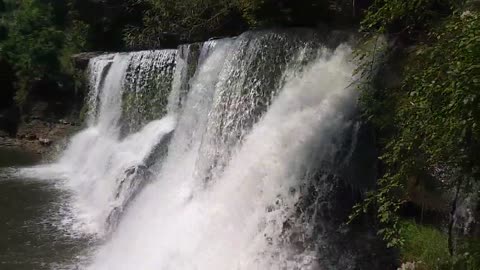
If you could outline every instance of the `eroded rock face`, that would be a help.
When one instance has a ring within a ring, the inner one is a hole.
[[[81,70],[85,70],[88,66],[90,59],[91,59],[100,55],[104,53],[102,52],[85,52],[77,54],[76,54],[72,56],[72,61],[73,61],[76,68]]]
[[[322,265],[322,269],[343,270],[366,269],[374,269],[383,270],[396,269],[394,250],[385,249],[385,244],[377,234],[372,221],[366,218],[352,225],[345,225],[351,212],[351,208],[360,198],[360,193],[346,181],[337,175],[326,172],[318,172],[309,186],[304,187],[307,191],[298,204],[298,216],[300,221],[296,226],[311,226],[312,230],[307,234],[290,234],[293,244],[298,239],[296,247],[300,250],[307,248],[304,243],[314,243],[318,261]]]
[[[403,215],[410,218],[415,218],[419,223],[432,225],[446,231],[453,217],[453,231],[455,235],[471,237],[478,237],[480,234],[480,184],[460,170],[448,166],[444,164],[439,164],[422,175],[409,178],[407,184],[407,194],[406,203],[402,211]]]
[[[455,222],[455,226],[459,235],[471,237],[480,237],[480,182],[472,181],[464,186],[459,199],[457,205],[454,216]]]
[[[121,219],[125,211],[129,206],[132,201],[136,198],[139,193],[143,191],[144,187],[150,183],[153,175],[151,169],[156,163],[166,157],[168,150],[168,146],[172,138],[173,132],[171,132],[158,142],[155,148],[153,148],[151,152],[145,159],[143,163],[138,165],[127,168],[117,181],[119,183],[118,188],[115,192],[115,196],[114,205],[109,214],[106,221],[107,231],[110,233],[114,231]]]
[[[395,257],[397,256],[393,249],[386,249],[386,244],[378,235],[373,219],[366,217],[351,225],[346,225],[353,206],[361,200],[364,191],[374,188],[377,177],[377,156],[373,131],[369,125],[357,120],[345,134],[332,164],[325,164],[304,177],[308,180],[299,190],[292,191],[300,194],[300,199],[296,206],[296,214],[283,226],[287,228],[285,238],[301,253],[305,250],[314,249],[319,263],[323,269],[342,269],[346,270],[363,269],[382,270],[397,269]],[[305,231],[304,227],[311,228]]]
[[[108,232],[112,232],[118,224],[125,210],[128,205],[141,191],[144,186],[148,184],[151,178],[151,173],[148,167],[144,165],[139,165],[127,169],[124,174],[123,178],[121,178],[119,187],[115,195],[115,199],[118,203],[114,206],[109,215],[106,222]]]

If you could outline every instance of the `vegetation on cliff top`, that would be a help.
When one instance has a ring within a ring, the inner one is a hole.
[[[158,47],[172,39],[181,42],[188,42],[204,40],[213,37],[237,34],[252,28],[298,26],[307,26],[314,27],[321,23],[325,24],[334,23],[338,26],[342,24],[351,25],[356,19],[355,12],[354,2],[362,3],[367,1],[358,1],[344,0],[340,1],[324,0],[317,1],[307,0],[187,0],[180,1],[173,0],[130,0],[131,7],[142,7],[145,11],[141,24],[128,27],[124,32],[127,46],[136,49]],[[358,4],[358,10],[362,5]]]
[[[285,0],[219,0],[114,0],[97,1],[89,0],[69,0],[65,1],[49,0],[0,0],[0,63],[2,70],[13,70],[13,74],[3,74],[1,80],[3,85],[13,85],[4,98],[14,100],[18,108],[28,115],[28,110],[36,95],[62,96],[66,93],[76,93],[81,80],[72,67],[70,56],[78,52],[88,50],[98,51],[109,50],[131,50],[176,47],[179,43],[204,40],[213,37],[238,34],[250,28],[288,26],[309,26],[314,27],[319,23],[325,23],[342,21],[347,24],[356,20],[352,18],[352,4],[350,0],[339,1],[323,0],[319,1],[303,0],[299,1]]]

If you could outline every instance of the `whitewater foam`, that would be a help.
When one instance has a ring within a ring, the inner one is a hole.
[[[111,240],[102,247],[89,269],[181,269],[309,269],[316,266],[313,249],[296,255],[290,250],[288,240],[283,238],[284,224],[292,215],[300,194],[293,192],[301,185],[304,174],[311,165],[309,161],[330,158],[335,150],[334,137],[351,124],[348,120],[355,108],[356,96],[349,86],[352,79],[353,66],[348,63],[349,48],[342,47],[333,52],[323,50],[321,58],[317,60],[300,75],[288,81],[266,113],[245,138],[244,142],[237,146],[222,175],[212,179],[207,187],[194,173],[198,155],[195,148],[177,155],[169,154],[185,148],[184,141],[173,138],[168,157],[158,174],[155,182],[142,193],[129,210]],[[199,75],[218,63],[229,49],[223,52],[215,51],[201,68]],[[180,126],[189,120],[187,104],[183,117],[178,121]],[[188,99],[194,98],[201,87],[194,86]],[[198,143],[203,139],[201,133],[189,137]],[[196,76],[196,83],[201,85],[208,76]],[[182,131],[177,129],[174,137],[183,136]],[[191,112],[197,115],[206,114],[198,107],[199,111]]]
[[[245,33],[238,38],[211,41],[199,46],[186,46],[181,54],[171,50],[101,56],[90,63],[89,125],[73,138],[57,163],[21,172],[43,179],[62,179],[59,183],[73,193],[71,204],[77,224],[73,229],[84,233],[102,236],[109,234],[88,263],[77,267],[92,270],[150,270],[301,269],[319,269],[316,243],[304,243],[301,249],[292,242],[315,230],[314,225],[304,224],[297,216],[299,202],[305,196],[303,188],[318,169],[326,164],[334,164],[343,138],[355,126],[352,117],[356,109],[357,94],[352,84],[354,67],[350,60],[351,48],[343,45],[334,50],[322,47],[315,36],[297,37],[271,32]],[[143,110],[137,100],[144,97],[143,88],[152,85],[161,85],[161,105],[152,118],[142,118]],[[134,81],[139,77],[149,81],[154,75],[138,75],[132,65],[144,72],[162,73],[161,83]],[[134,106],[126,111],[124,106],[127,87],[133,96]],[[136,125],[124,134],[121,127],[134,118]],[[154,152],[159,148],[166,149],[157,156]],[[301,229],[294,237],[292,227]],[[177,63],[176,70],[172,69],[173,58]],[[139,113],[131,119],[130,113]]]

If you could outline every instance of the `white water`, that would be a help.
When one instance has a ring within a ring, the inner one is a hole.
[[[201,131],[206,129],[203,118],[208,116],[211,88],[219,67],[229,53],[228,49],[220,48],[215,50],[202,66],[195,80],[184,111],[169,150],[169,156],[157,174],[155,183],[147,188],[130,208],[111,240],[100,250],[89,269],[115,270],[194,269],[308,269],[316,267],[313,256],[308,252],[294,255],[289,252],[288,243],[282,243],[282,223],[291,216],[298,197],[290,195],[289,191],[300,185],[310,160],[318,160],[319,156],[328,159],[335,149],[333,138],[350,124],[347,120],[355,105],[356,95],[349,89],[353,68],[347,61],[349,50],[341,47],[331,55],[326,52],[299,76],[289,80],[264,116],[254,127],[243,143],[237,147],[222,175],[205,186],[204,182],[196,177],[195,168],[198,157],[198,148],[202,140]]]
[[[356,107],[357,94],[351,85],[354,67],[349,61],[350,49],[342,45],[334,51],[318,48],[313,55],[305,44],[289,45],[289,53],[282,52],[282,47],[276,47],[275,34],[258,37],[242,37],[236,40],[224,40],[205,43],[200,53],[199,66],[189,85],[188,95],[183,101],[179,79],[175,77],[173,90],[169,99],[169,116],[151,122],[136,133],[121,138],[122,98],[123,84],[130,62],[143,60],[120,54],[95,59],[91,64],[92,95],[89,101],[92,109],[88,127],[71,139],[69,146],[56,164],[35,169],[34,175],[41,178],[61,177],[74,195],[72,203],[78,223],[73,229],[89,234],[104,235],[108,230],[108,217],[117,206],[125,210],[118,226],[100,247],[89,263],[78,268],[92,270],[184,270],[321,269],[313,244],[299,252],[293,248],[285,221],[297,222],[294,218],[302,184],[306,181],[305,175],[325,162],[331,161],[338,150],[338,138],[353,124],[349,121]],[[130,199],[128,192],[117,195],[127,170],[142,165],[157,145],[175,129],[168,147],[168,154],[151,167],[153,179],[126,209],[124,203]],[[183,63],[176,69],[177,77],[186,73],[178,69],[189,68]],[[267,51],[271,38],[277,51]],[[100,74],[109,67],[106,78]],[[145,63],[136,64],[140,67],[149,68]]]
[[[71,229],[81,234],[91,234],[101,237],[107,233],[109,225],[107,221],[112,211],[116,208],[123,208],[123,203],[129,199],[129,194],[120,190],[122,181],[125,177],[126,171],[142,165],[156,145],[175,128],[176,118],[173,114],[166,116],[160,120],[152,121],[138,132],[121,139],[120,134],[122,110],[122,94],[126,87],[125,78],[129,66],[133,66],[137,74],[143,72],[139,63],[145,53],[141,52],[130,54],[120,54],[101,56],[92,60],[90,64],[90,82],[92,87],[88,101],[90,110],[88,115],[87,126],[83,131],[72,137],[68,146],[55,164],[20,170],[23,177],[47,179],[57,179],[62,180],[62,187],[73,192],[73,200],[70,204],[74,213],[74,221]],[[150,67],[143,67],[144,72],[149,72]]]

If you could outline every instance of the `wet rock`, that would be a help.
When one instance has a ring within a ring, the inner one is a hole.
[[[60,124],[67,125],[72,124],[64,119],[60,119],[59,122]]]
[[[90,59],[98,56],[104,53],[105,52],[85,52],[77,54],[76,54],[72,56],[72,60],[74,64],[75,67],[79,69],[84,70],[88,67],[89,61]]]
[[[412,262],[408,262],[403,264],[402,265],[398,270],[411,270],[420,269],[416,267],[417,265],[417,263]]]
[[[119,180],[119,186],[116,192],[115,198],[116,202],[114,203],[117,205],[112,208],[110,213],[107,218],[106,223],[108,232],[112,232],[116,227],[122,216],[125,210],[129,205],[132,200],[142,191],[144,186],[150,181],[151,177],[151,173],[146,165],[141,164],[136,166],[133,166],[125,170],[124,174]]]
[[[25,136],[25,140],[26,139],[30,141],[33,141],[38,139],[36,135],[34,134],[28,134]]]
[[[42,146],[51,146],[53,142],[51,142],[53,141],[47,138],[40,138],[39,141]]]

